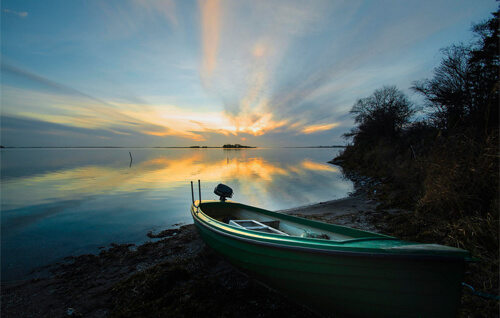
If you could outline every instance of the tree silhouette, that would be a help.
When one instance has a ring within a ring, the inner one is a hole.
[[[395,86],[384,86],[383,88],[376,90],[370,97],[359,99],[353,106],[350,113],[355,115],[355,123],[359,125],[344,136],[349,137],[353,137],[355,143],[357,142],[368,141],[379,138],[387,138],[392,139],[398,137],[405,125],[409,123],[411,117],[415,114],[416,110],[412,102],[408,99],[406,95]]]
[[[454,131],[470,128],[479,131],[498,129],[499,119],[499,39],[499,10],[493,14],[492,19],[474,26],[473,30],[478,37],[477,43],[467,46],[462,44],[450,46],[442,50],[444,58],[439,66],[435,69],[433,78],[414,82],[412,89],[423,95],[426,99],[430,116],[437,128]]]

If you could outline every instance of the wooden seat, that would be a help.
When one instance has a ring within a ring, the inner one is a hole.
[[[278,234],[282,235],[289,236],[288,234],[278,230],[272,227],[262,223],[255,220],[230,220],[228,224],[247,229],[252,230],[263,232]]]

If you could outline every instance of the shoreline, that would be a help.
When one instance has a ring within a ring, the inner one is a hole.
[[[66,257],[64,261],[50,265],[41,270],[50,272],[52,277],[13,282],[2,282],[1,305],[2,317],[39,316],[82,316],[87,317],[128,316],[153,316],[158,314],[155,310],[136,303],[136,298],[144,294],[153,299],[161,300],[167,297],[168,308],[163,308],[163,313],[175,316],[194,316],[205,314],[209,310],[215,316],[243,315],[252,316],[264,313],[268,317],[286,314],[291,317],[317,317],[313,313],[283,296],[265,287],[235,269],[212,251],[199,237],[193,223],[176,229],[170,229],[148,236],[156,240],[139,245],[127,244],[112,244],[97,255],[91,254]],[[276,211],[283,213],[376,232],[381,232],[379,213],[388,213],[376,211],[377,203],[361,195]],[[212,290],[211,296],[207,294],[205,290]],[[143,292],[135,296],[138,289]]]
[[[359,194],[354,196],[341,198],[322,202],[305,205],[287,209],[277,210],[276,212],[293,215],[315,215],[332,214],[338,216],[353,213],[358,211],[371,210],[376,209],[377,205],[377,202],[368,198],[363,194]]]

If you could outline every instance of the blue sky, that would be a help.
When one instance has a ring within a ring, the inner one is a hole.
[[[349,111],[358,98],[366,97],[384,85],[396,85],[414,99],[419,100],[409,89],[413,81],[430,77],[441,59],[439,48],[472,40],[471,25],[489,18],[498,5],[494,0],[483,0],[303,1],[229,1],[219,0],[199,1],[147,0],[25,1],[3,0],[1,6],[1,144],[5,146],[220,146],[225,143],[238,143],[262,147],[324,145],[344,144],[341,135],[354,126]]]

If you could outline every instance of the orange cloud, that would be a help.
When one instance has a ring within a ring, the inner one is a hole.
[[[303,128],[302,128],[301,132],[306,134],[317,133],[317,132],[329,130],[339,126],[341,124],[339,123],[331,123],[333,124],[315,125],[310,125]]]
[[[275,131],[286,131],[308,134],[324,131],[337,127],[339,123],[307,126],[305,121],[293,122],[288,118],[278,120],[270,107],[266,96],[267,76],[265,69],[259,67],[252,76],[251,84],[245,96],[240,103],[241,108],[237,115],[222,111],[192,110],[184,105],[175,105],[165,104],[147,105],[117,102],[100,102],[92,99],[18,89],[4,88],[6,105],[2,110],[6,114],[19,116],[69,126],[90,129],[101,129],[124,135],[129,135],[137,133],[160,137],[169,136],[185,138],[195,141],[206,141],[206,133],[230,136],[236,136],[241,133],[259,136]]]
[[[205,77],[211,77],[211,76],[216,68],[217,62],[217,55],[220,33],[220,0],[200,0],[200,4],[202,24],[203,59],[203,72]]]

